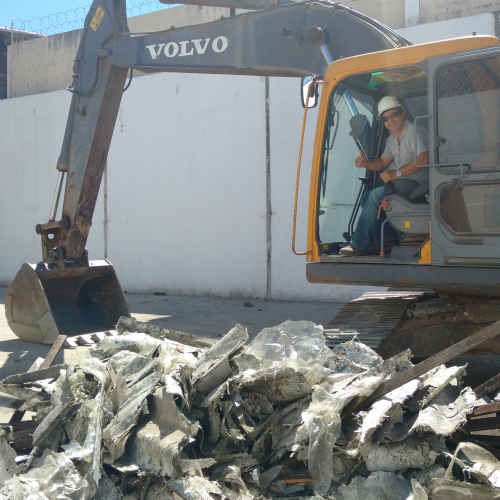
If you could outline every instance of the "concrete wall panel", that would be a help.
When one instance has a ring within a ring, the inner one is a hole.
[[[0,285],[9,285],[23,262],[35,263],[42,259],[40,238],[35,232],[35,224],[48,222],[57,176],[56,163],[59,155],[71,96],[68,92],[57,92],[0,101],[0,116],[10,118],[0,120],[0,145],[1,157],[0,180],[0,240],[2,244],[2,257],[0,261]],[[101,197],[98,201],[94,218],[93,228],[88,244],[90,254],[102,257],[104,252],[102,223],[103,219],[103,201]]]
[[[428,23],[450,19],[471,16],[487,12],[495,12],[500,10],[500,1],[496,0],[420,0],[420,24]]]
[[[115,266],[125,289],[129,291],[165,291],[169,293],[226,296],[265,297],[266,276],[264,80],[259,77],[230,77],[206,75],[158,74],[136,80],[124,96],[108,161],[108,256]]]
[[[345,0],[340,3],[375,19],[393,28],[400,28],[405,26],[405,7],[404,0]]]
[[[491,35],[495,36],[495,21],[493,13],[484,13],[478,15],[461,18],[453,19],[414,26],[396,30],[402,35],[415,44],[443,40],[450,38],[465,36],[470,36],[474,31],[479,35]]]

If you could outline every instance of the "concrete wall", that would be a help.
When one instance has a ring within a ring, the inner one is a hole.
[[[339,3],[371,17],[387,25],[392,28],[400,28],[405,26],[405,0],[344,0]]]
[[[470,36],[474,32],[479,35],[487,35],[498,36],[494,13],[484,13],[478,15],[436,22],[399,29],[398,32],[415,44],[443,40],[450,38],[465,36]]]
[[[0,26],[0,99],[6,99],[8,94],[8,81],[10,77],[10,71],[8,57],[8,47],[13,43],[17,44],[23,41],[43,36],[39,34]]]
[[[470,16],[488,12],[496,12],[500,10],[500,0],[420,0],[420,23],[422,24],[445,20]]]
[[[52,195],[54,191],[57,174],[55,167],[60,150],[71,96],[68,92],[60,91],[50,93],[0,101],[0,114],[5,119],[0,120],[0,153],[2,158],[0,172],[0,239],[1,243],[0,278],[0,285],[8,285],[23,262],[36,262],[41,259],[41,240],[35,233],[35,225],[40,222],[48,222]],[[94,255],[103,255],[104,250],[102,225],[103,217],[103,203],[101,197],[97,203],[92,234],[89,239],[89,251]]]

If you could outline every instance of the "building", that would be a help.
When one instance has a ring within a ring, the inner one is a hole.
[[[43,36],[42,34],[33,32],[26,31],[0,26],[0,99],[7,99],[8,77],[9,70],[8,65],[8,47],[13,44],[18,43],[35,38],[39,38]]]

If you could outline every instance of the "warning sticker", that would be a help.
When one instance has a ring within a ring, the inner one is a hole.
[[[94,16],[90,24],[90,27],[95,31],[96,31],[105,13],[104,9],[100,6],[99,5]]]

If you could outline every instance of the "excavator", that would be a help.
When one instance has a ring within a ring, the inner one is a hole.
[[[360,331],[384,354],[410,346],[426,357],[436,346],[449,345],[500,319],[500,83],[500,43],[493,36],[473,36],[418,45],[414,45],[390,28],[354,10],[326,0],[190,0],[191,4],[228,7],[232,15],[210,23],[149,33],[130,33],[127,24],[125,0],[95,0],[89,9],[73,68],[72,100],[57,169],[58,179],[48,222],[35,226],[42,242],[42,260],[35,264],[24,263],[8,290],[5,309],[9,326],[21,340],[52,344],[60,334],[88,333],[113,328],[120,316],[130,316],[124,294],[112,264],[105,259],[89,260],[86,244],[120,102],[133,72],[180,72],[300,78],[305,127],[308,109],[319,104],[309,194],[307,244],[304,252],[295,250],[296,195],[292,247],[295,253],[306,256],[306,275],[309,282],[387,286],[390,291],[349,303],[324,332],[333,343]],[[360,150],[369,159],[381,156],[389,134],[377,112],[378,102],[385,96],[396,96],[415,127],[428,135],[429,159],[429,183],[422,183],[406,198],[389,191],[384,199],[381,249],[377,255],[344,258],[338,251],[350,242],[360,211],[362,194],[383,184],[378,172],[356,170],[353,163]],[[398,232],[400,244],[384,251],[384,232],[388,224]],[[64,196],[60,218],[56,217],[63,188]],[[402,316],[408,317],[407,326],[401,329]],[[440,314],[429,314],[433,306]],[[235,9],[247,10],[235,16]]]

